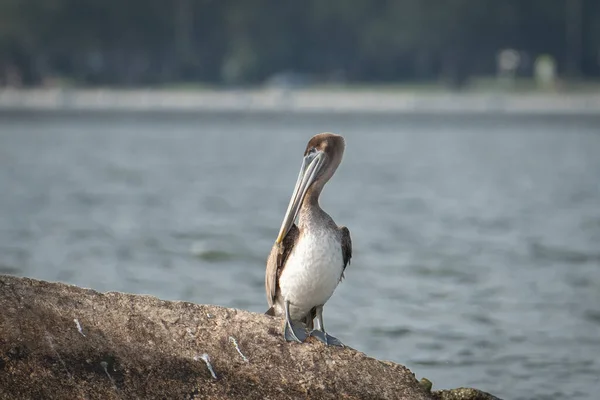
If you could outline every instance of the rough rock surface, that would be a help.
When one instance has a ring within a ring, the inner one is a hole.
[[[472,389],[430,392],[404,366],[371,358],[351,348],[329,348],[316,341],[303,344],[285,343],[281,336],[282,320],[258,314],[215,306],[165,301],[153,297],[110,292],[105,294],[68,285],[0,275],[0,398],[5,399],[316,399],[495,399],[488,394]]]

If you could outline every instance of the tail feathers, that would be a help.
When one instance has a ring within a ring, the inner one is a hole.
[[[312,331],[314,328],[314,323],[313,319],[310,318],[310,316],[307,316],[304,321],[307,330]]]
[[[274,316],[275,316],[275,310],[274,306],[272,307],[270,307],[265,313],[265,315]]]
[[[309,331],[314,329],[314,320],[316,316],[316,308],[313,308],[305,318],[304,321],[306,327]]]

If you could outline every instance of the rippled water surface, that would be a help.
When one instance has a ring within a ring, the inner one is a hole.
[[[259,312],[267,309],[263,286],[265,260],[280,224],[295,181],[306,141],[321,130],[342,133],[347,139],[345,160],[323,194],[322,205],[338,223],[351,228],[355,255],[344,280],[324,310],[327,329],[349,345],[376,357],[400,362],[433,382],[435,388],[474,386],[507,399],[595,398],[600,387],[600,117],[421,116],[234,114],[0,114],[0,272],[66,282],[99,289],[151,294],[164,298],[237,307]]]

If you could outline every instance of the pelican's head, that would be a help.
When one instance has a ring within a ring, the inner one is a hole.
[[[287,234],[292,226],[297,216],[305,197],[309,191],[314,191],[318,195],[323,187],[333,175],[340,164],[342,160],[345,147],[345,141],[343,137],[339,135],[327,132],[318,134],[312,137],[309,141],[305,150],[300,171],[292,196],[276,241],[278,245]]]

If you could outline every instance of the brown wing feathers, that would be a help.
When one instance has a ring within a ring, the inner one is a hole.
[[[350,263],[352,255],[352,243],[350,233],[348,228],[344,226],[339,227],[341,234],[341,241],[342,251],[344,266],[341,277],[340,278],[340,282],[344,277],[344,272],[348,264]]]
[[[268,259],[267,264],[265,284],[266,288],[268,303],[271,308],[273,306],[277,295],[279,277],[287,259],[291,253],[299,235],[299,230],[294,223],[280,245],[274,244]],[[266,314],[273,315],[274,312],[269,309]]]

